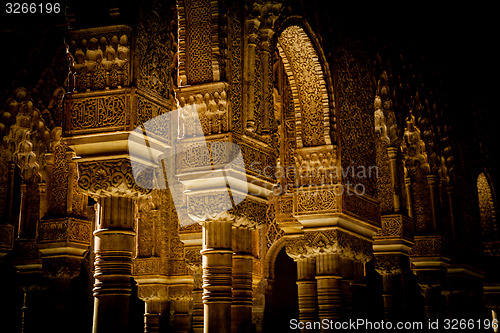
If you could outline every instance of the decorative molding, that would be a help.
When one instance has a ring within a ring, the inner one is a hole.
[[[150,191],[139,187],[136,183],[132,172],[132,168],[129,159],[110,159],[112,160],[91,161],[78,163],[79,172],[79,176],[78,184],[84,193],[94,196],[131,196],[136,197],[136,196],[148,194]]]
[[[14,226],[7,224],[0,224],[0,258],[8,252],[13,249],[14,243]]]
[[[68,107],[70,111],[70,116],[68,124],[68,130],[69,134],[82,134],[109,131],[124,130],[128,129],[130,118],[131,97],[128,90],[120,89],[111,92],[92,94],[83,94],[73,95],[67,99]]]
[[[443,236],[437,235],[432,235],[428,236],[415,236],[414,245],[410,253],[412,258],[425,257],[445,257],[449,256],[449,250],[447,242]]]
[[[80,243],[78,244],[90,245],[92,236],[91,221],[70,217],[46,220],[41,220],[38,225],[37,243],[42,244],[47,243],[50,248],[50,243],[57,242]]]

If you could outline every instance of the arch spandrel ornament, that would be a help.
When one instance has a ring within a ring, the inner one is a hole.
[[[283,61],[284,68],[290,82],[295,113],[297,141],[297,148],[326,145],[332,145],[330,137],[329,103],[324,74],[317,53],[305,31],[299,26],[293,25],[286,28],[278,38],[277,48]]]

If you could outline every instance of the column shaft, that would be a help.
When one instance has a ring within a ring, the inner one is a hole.
[[[319,254],[316,258],[316,272],[319,318],[321,320],[326,319],[330,319],[334,320],[342,318],[342,299],[340,263],[341,259],[338,254],[328,254]]]
[[[204,308],[202,300],[203,291],[201,282],[202,276],[201,278],[202,272],[201,268],[199,268],[194,270],[194,275],[193,298],[192,323],[193,333],[203,333],[204,317]],[[197,282],[200,281],[200,283]]]
[[[132,198],[122,197],[106,197],[99,200],[99,213],[98,230],[94,231],[95,243],[95,260],[94,309],[93,333],[115,333],[128,331],[129,302],[131,291],[131,281],[132,259],[134,248],[134,238],[135,234],[133,230],[134,220],[134,204]]]
[[[202,298],[204,306],[204,333],[210,333],[218,332],[221,333],[227,333],[231,332],[231,310],[232,288],[232,255],[231,242],[232,222],[228,220],[203,221],[203,249],[201,252],[202,256],[203,278],[203,296]]]
[[[391,273],[389,274],[383,274],[383,291],[384,311],[386,320],[393,320],[401,317],[402,303],[402,297],[401,293],[402,287],[402,278],[400,273]]]
[[[252,322],[252,269],[253,261],[251,251],[251,247],[252,233],[251,229],[244,227],[233,228],[233,267],[232,271],[233,277],[233,297],[231,309],[232,331],[237,332],[247,333],[251,332]]]
[[[159,333],[164,321],[165,317],[168,313],[168,304],[166,301],[158,299],[149,300],[145,301],[144,329],[144,333]]]
[[[316,266],[315,259],[311,258],[301,259],[297,260],[297,277],[299,312],[299,321],[316,321],[318,317],[317,282],[314,278],[316,270]]]
[[[175,332],[184,333],[189,332],[189,299],[178,299],[180,300],[175,300],[174,305],[175,305],[174,322]]]

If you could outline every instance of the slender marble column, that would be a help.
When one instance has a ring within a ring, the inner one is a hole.
[[[175,312],[174,313],[174,322],[175,332],[184,333],[189,332],[189,298],[181,298],[183,299],[178,299],[174,301]]]
[[[438,211],[439,203],[437,202],[438,198],[438,189],[437,176],[433,175],[427,175],[427,181],[429,185],[432,213],[433,229],[434,231],[439,232],[440,227],[439,222],[439,213]]]
[[[342,299],[341,280],[340,263],[341,259],[339,255],[335,254],[321,253],[316,258],[316,268],[317,290],[318,297],[319,319],[321,320],[326,319],[337,320],[341,318],[343,313],[342,308]]]
[[[254,109],[255,105],[254,101],[255,91],[254,83],[255,77],[255,52],[258,36],[257,34],[260,23],[257,19],[253,19],[246,22],[247,27],[246,28],[248,34],[248,38],[246,43],[247,55],[245,58],[245,64],[243,76],[244,80],[243,81],[245,94],[243,97],[244,103],[247,107],[246,118],[246,128],[250,131],[255,131]]]
[[[273,33],[272,29],[260,29],[261,37],[261,49],[262,75],[263,79],[262,85],[263,105],[262,128],[262,133],[268,133],[270,130],[270,122],[272,103],[272,82],[270,82],[270,78],[272,78],[272,66],[271,62],[270,41],[272,37]]]
[[[133,199],[128,197],[110,197],[99,198],[99,212],[97,229],[94,233],[95,241],[95,273],[94,295],[95,299],[94,308],[93,333],[120,333],[128,331],[129,304],[131,290],[131,280],[132,258],[134,247],[134,221],[135,211]]]
[[[297,264],[297,280],[298,292],[299,314],[299,320],[304,322],[311,321],[318,321],[318,310],[317,287],[317,283],[315,279],[316,267],[316,262],[314,258],[305,258],[296,260]]]
[[[398,149],[395,147],[388,147],[387,150],[390,163],[391,182],[393,190],[393,202],[394,212],[399,212],[400,210],[400,195],[397,176],[397,159]]]
[[[193,292],[193,300],[192,321],[192,325],[193,333],[202,333],[204,324],[204,308],[202,300],[203,289],[202,288],[202,270],[200,265],[199,268],[193,269],[194,279]]]
[[[250,333],[252,325],[252,265],[253,257],[251,253],[252,230],[244,226],[239,227],[233,227],[233,248],[234,252],[233,257],[233,299],[231,308],[232,332]]]
[[[146,301],[145,302],[144,329],[144,333],[160,333],[165,317],[168,313],[168,302],[164,300],[160,299],[151,299]]]
[[[382,274],[383,282],[383,290],[384,312],[386,320],[394,320],[401,317],[402,303],[401,291],[402,287],[402,277],[400,272],[394,269],[394,272]]]
[[[232,239],[232,225],[233,219],[229,217],[227,213],[224,213],[216,219],[202,222],[203,232],[203,248],[201,252],[202,256],[203,278],[203,296],[202,298],[204,306],[204,333],[231,333],[231,312],[232,290],[232,256],[233,254],[231,241]]]

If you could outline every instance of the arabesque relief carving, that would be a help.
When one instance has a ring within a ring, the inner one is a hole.
[[[107,160],[78,163],[80,178],[79,176],[78,184],[82,190],[90,195],[97,196],[117,195],[134,196],[141,194],[146,194],[150,191],[139,187],[136,183],[132,173],[132,168],[129,159],[115,159],[113,160]]]
[[[87,31],[70,35],[70,39],[67,52],[70,60],[70,70],[74,79],[70,83],[70,91],[82,92],[107,88],[119,88],[129,86],[131,74],[131,59],[130,44],[131,33],[130,28],[123,26],[118,26],[104,31],[96,30],[93,35],[91,31]]]
[[[302,147],[323,145],[327,145],[331,144],[329,133],[330,126],[329,115],[329,107],[327,94],[321,66],[318,61],[318,57],[307,36],[301,28],[297,26],[290,26],[280,34],[278,48],[284,63],[285,69],[289,78],[293,96],[296,119],[297,147]],[[317,112],[321,110],[324,112]]]

